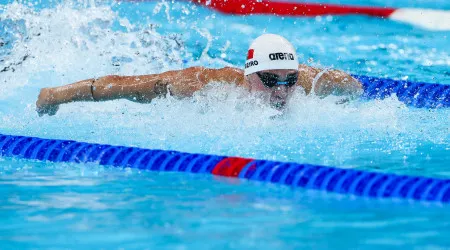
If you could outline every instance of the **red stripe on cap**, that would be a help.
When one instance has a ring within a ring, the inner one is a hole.
[[[383,17],[389,17],[396,9],[392,8],[356,6],[330,4],[316,3],[303,3],[271,1],[239,0],[229,0],[225,1],[221,0],[191,0],[192,2],[197,3],[216,10],[223,13],[230,14],[244,15],[259,14],[290,16],[307,16],[330,15],[365,15]]]
[[[247,60],[253,59],[254,53],[254,49],[250,49],[249,51],[248,49]]]
[[[229,158],[225,158],[218,163],[215,167],[212,172],[212,174],[221,176],[232,177],[237,177],[241,171],[249,162],[253,161],[253,159],[249,159],[236,157],[227,157]]]

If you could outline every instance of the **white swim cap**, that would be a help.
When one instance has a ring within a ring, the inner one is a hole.
[[[263,34],[254,40],[250,46],[248,51],[244,74],[247,75],[263,70],[280,69],[293,69],[298,70],[298,59],[294,48],[288,40],[281,36],[273,34]]]

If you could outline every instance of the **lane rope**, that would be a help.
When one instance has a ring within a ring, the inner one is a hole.
[[[304,188],[377,199],[399,199],[445,203],[450,203],[450,180],[434,178],[399,175],[323,166],[242,158],[200,154],[193,154],[174,151],[155,150],[132,147],[106,145],[64,140],[54,140],[31,137],[7,135],[0,134],[0,156],[55,162],[80,163],[95,163],[101,165],[125,168],[134,168],[153,171],[201,173],[233,178],[238,178]]]
[[[306,17],[326,15],[364,15],[388,19],[409,24],[430,30],[439,31],[450,30],[450,10],[421,9],[419,8],[397,8],[342,5],[322,3],[288,2],[280,1],[246,0],[191,0],[191,2],[208,8],[221,13],[231,15],[272,15],[279,16]]]
[[[307,16],[330,15],[342,15],[361,14],[379,17],[388,17],[396,11],[396,8],[376,7],[354,6],[317,3],[294,2],[272,1],[242,0],[229,0],[225,1],[221,0],[192,0],[192,2],[226,14],[241,15],[266,14],[268,15],[291,16]]]
[[[404,80],[395,80],[387,78],[381,78],[357,75],[352,75],[362,83],[364,90],[363,98],[372,99],[383,99],[392,95],[395,94],[400,101],[410,106],[421,108],[446,108],[450,107],[450,85],[445,85],[436,83],[434,84],[430,83],[406,81]]]

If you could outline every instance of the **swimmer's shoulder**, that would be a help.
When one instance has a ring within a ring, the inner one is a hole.
[[[244,84],[244,72],[242,69],[231,67],[222,67],[224,68],[213,69],[209,68],[205,68],[203,69],[203,73],[201,75],[202,80],[208,82],[220,82],[230,84],[234,84],[240,86]]]
[[[299,64],[299,69],[298,67],[299,72],[297,84],[303,88],[307,94],[311,92],[313,79],[320,71],[319,69],[307,65],[301,64]]]
[[[133,80],[144,82],[154,80],[163,80],[169,82],[184,84],[189,83],[189,85],[195,86],[199,87],[198,84],[203,85],[213,82],[219,82],[229,84],[234,84],[239,86],[243,86],[245,84],[244,73],[242,69],[232,67],[214,68],[210,68],[199,66],[191,67],[180,70],[176,70],[168,71],[158,74],[151,75],[147,75],[133,76]]]
[[[315,86],[316,94],[323,93],[320,95],[328,95],[332,93],[346,94],[350,94],[359,93],[362,91],[362,84],[356,79],[347,73],[343,71],[339,70],[326,68],[324,69],[315,68],[307,65],[299,65],[299,76],[297,84],[303,87],[308,95],[311,92],[314,82],[316,82]]]
[[[244,86],[246,83],[244,75],[244,70],[238,68],[232,67],[224,67],[223,69],[224,73],[228,78],[227,82],[230,83],[235,84],[239,86]]]

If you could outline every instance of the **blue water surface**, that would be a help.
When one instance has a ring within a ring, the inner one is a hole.
[[[301,63],[319,67],[331,67],[356,74],[450,84],[449,31],[433,31],[385,19],[361,16],[286,18],[270,16],[226,16],[187,2],[153,1],[149,2],[73,1],[3,1],[0,10],[0,133],[174,150],[336,166],[402,174],[450,178],[450,111],[446,109],[419,109],[406,106],[393,96],[384,100],[354,101],[339,105],[340,97],[319,98],[296,91],[285,116],[271,119],[277,112],[243,90],[230,85],[212,84],[193,97],[181,100],[169,97],[143,105],[121,100],[98,103],[73,103],[61,106],[57,116],[37,117],[34,104],[41,88],[61,85],[84,79],[112,74],[131,75],[156,73],[198,65],[213,67],[233,66],[242,68],[249,42],[264,32],[278,33],[289,39],[297,49]],[[375,248],[383,247],[422,248],[445,248],[448,244],[448,206],[396,201],[378,201],[199,175],[140,172],[136,170],[107,168],[89,164],[57,164],[0,157],[0,249],[222,249]],[[332,0],[320,2],[358,5],[450,9],[449,1],[430,1]]]

